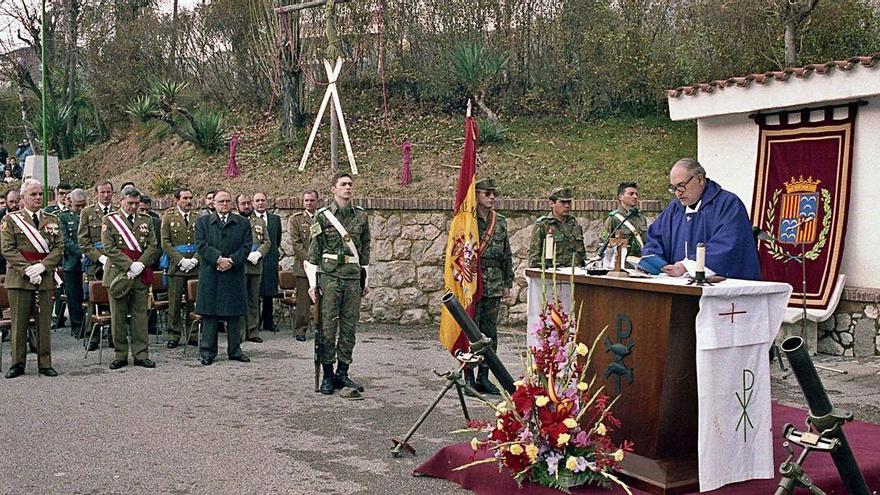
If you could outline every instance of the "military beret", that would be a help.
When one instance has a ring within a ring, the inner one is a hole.
[[[476,190],[495,191],[497,190],[493,179],[489,178],[485,178],[487,179],[482,179],[476,182],[475,187]]]
[[[130,292],[133,287],[135,280],[130,278],[124,273],[120,273],[112,280],[108,288],[108,291],[111,296],[118,299],[126,296]]]
[[[559,187],[553,189],[550,194],[549,199],[553,201],[559,200],[566,201],[570,201],[574,198],[571,191],[569,188]]]

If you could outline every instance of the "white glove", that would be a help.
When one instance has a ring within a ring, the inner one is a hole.
[[[39,275],[46,271],[45,266],[41,263],[37,263],[27,267],[25,270],[25,274],[29,277],[31,277],[35,275]]]
[[[196,267],[199,263],[199,260],[195,258],[191,258],[189,259],[190,265],[190,269],[192,269]]]
[[[185,258],[182,258],[178,264],[178,267],[183,271],[188,271],[192,268],[190,265],[189,259]]]
[[[129,272],[134,274],[134,276],[136,276],[140,275],[143,271],[145,267],[145,266],[142,262],[136,261],[131,264]],[[134,277],[129,277],[132,278]]]
[[[258,260],[262,257],[261,253],[257,251],[253,251],[247,256],[247,260],[251,263],[255,265],[260,261]]]
[[[106,265],[108,261],[108,259],[106,255],[100,255],[98,260],[102,265]]]
[[[30,283],[34,285],[39,286],[42,280],[42,276],[38,274],[34,275],[29,276]]]
[[[133,272],[134,271],[129,270],[126,274],[127,278],[132,279],[133,279],[138,275]]]

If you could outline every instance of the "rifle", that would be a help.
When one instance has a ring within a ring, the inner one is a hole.
[[[321,316],[322,289],[317,285],[315,289],[316,300],[313,306],[313,312],[312,316],[315,332],[314,355],[314,374],[315,392],[319,392],[321,379],[321,359],[323,326]]]

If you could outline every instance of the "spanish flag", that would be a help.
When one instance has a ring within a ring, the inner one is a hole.
[[[444,277],[446,290],[453,293],[470,316],[474,316],[476,305],[482,295],[482,285],[478,252],[479,240],[476,212],[476,201],[475,184],[477,128],[469,111],[465,121],[465,141],[457,190],[453,217],[449,232],[445,254],[445,268]],[[444,305],[442,309],[439,336],[441,344],[454,355],[459,350],[466,351],[469,347],[468,339]]]

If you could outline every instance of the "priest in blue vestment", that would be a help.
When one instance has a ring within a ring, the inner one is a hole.
[[[755,239],[747,211],[742,201],[735,194],[724,190],[715,182],[707,178],[704,168],[695,159],[683,158],[675,163],[670,172],[670,191],[676,198],[664,210],[650,226],[647,232],[647,241],[642,251],[642,256],[656,255],[652,262],[662,266],[662,271],[671,276],[682,276],[686,271],[680,260],[687,258],[695,261],[697,243],[704,243],[706,247],[705,266],[717,274],[729,278],[760,280],[760,270]]]

